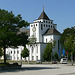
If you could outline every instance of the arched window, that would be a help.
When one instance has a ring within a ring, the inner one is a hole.
[[[46,41],[47,43],[47,38]]]
[[[37,51],[36,51],[38,54],[38,45],[37,47]]]
[[[51,27],[52,29],[52,24]]]
[[[43,21],[44,23],[46,22],[44,21]]]
[[[11,53],[12,55],[12,50]]]
[[[33,26],[32,24],[31,27]]]
[[[41,30],[43,30],[43,25],[41,23]]]
[[[19,54],[19,51],[17,51],[17,54]]]
[[[34,53],[33,46],[32,48],[32,53]]]

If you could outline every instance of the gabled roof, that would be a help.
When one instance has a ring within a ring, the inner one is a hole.
[[[43,11],[39,17],[38,20],[41,19],[43,19],[50,20],[44,11]]]
[[[54,28],[50,28],[52,29],[48,29],[43,35],[61,35],[61,33]]]

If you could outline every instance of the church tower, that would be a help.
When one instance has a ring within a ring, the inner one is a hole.
[[[60,46],[59,43],[61,33],[57,31],[57,24],[55,24],[54,25],[53,20],[49,19],[49,18],[44,11],[43,9],[43,11],[37,20],[34,20],[34,22],[30,24],[30,37],[34,36],[36,39],[36,41],[37,45],[31,47],[30,50],[30,57],[29,55],[31,61],[32,59],[32,61],[41,60],[42,61],[43,60],[43,56],[44,50],[48,42],[52,41],[53,40],[57,41],[56,42],[56,46],[54,50],[53,49],[53,53],[56,52],[58,53],[59,51]]]
[[[32,36],[34,34],[37,39],[36,43],[37,42],[43,42],[42,36],[46,31],[47,29],[54,28],[56,29],[57,28],[57,24],[55,24],[54,25],[53,20],[50,20],[44,11],[43,9],[43,11],[37,20],[34,20],[34,22],[30,24],[30,36]],[[34,32],[34,30],[35,30],[35,31]]]
[[[35,37],[35,41],[31,41],[35,44],[27,45],[25,46],[28,48],[29,52],[29,57],[25,58],[30,61],[34,61],[41,60],[42,62],[43,58],[43,54],[47,44],[48,43],[52,41],[56,41],[56,45],[54,49],[52,51],[53,55],[55,51],[56,52],[59,53],[61,50],[61,45],[60,40],[61,34],[57,29],[57,24],[55,24],[54,25],[53,20],[49,19],[49,18],[44,11],[44,8],[41,14],[38,19],[33,21],[34,22],[30,24],[30,29],[22,29],[24,28],[20,29],[20,33],[24,32],[28,34],[27,35],[30,37],[27,39],[33,38],[34,39]],[[12,49],[8,48],[6,50],[6,54],[10,56],[9,57],[8,59],[15,60],[21,60],[21,51],[22,51],[24,47],[19,46],[19,48],[18,49],[14,49],[10,48]],[[24,58],[23,59],[24,61]]]

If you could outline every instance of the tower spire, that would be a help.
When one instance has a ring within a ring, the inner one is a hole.
[[[44,11],[44,4],[43,6],[43,13]]]

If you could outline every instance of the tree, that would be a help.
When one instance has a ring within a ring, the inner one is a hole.
[[[54,54],[54,59],[58,59],[57,60],[59,59],[58,54],[56,51]]]
[[[62,44],[66,51],[70,52],[69,53],[73,52],[73,51],[75,48],[75,27],[71,27],[73,28],[69,28],[65,29],[63,33],[62,32],[61,40]]]
[[[73,28],[69,28],[65,29],[63,33],[62,34],[61,41],[63,46],[66,51],[68,51],[69,56],[71,56],[72,66],[73,64],[73,55],[74,53],[72,52],[75,52],[75,27],[71,27]]]
[[[45,48],[43,56],[44,58],[44,60],[49,61],[51,60],[52,54],[52,50],[55,46],[55,40],[52,44],[52,42],[48,43],[47,44],[46,48]]]
[[[0,48],[0,57],[3,55],[2,48]]]
[[[29,55],[29,51],[25,46],[24,49],[21,53],[21,56],[26,59],[26,57],[30,56]]]
[[[25,45],[28,41],[27,41],[27,36],[25,34],[18,34],[20,28],[22,28],[22,27],[27,27],[30,24],[26,22],[25,20],[22,20],[22,18],[21,15],[17,15],[16,17],[15,15],[12,13],[12,11],[11,12],[9,12],[3,9],[3,10],[0,9],[0,47],[3,48],[4,51],[4,63],[6,63],[6,54],[5,53],[6,53],[6,48],[8,48],[8,47],[16,47],[21,45]],[[24,39],[25,36],[26,38]],[[22,37],[24,35],[24,37]],[[23,41],[23,40],[25,40]],[[23,43],[23,42],[25,42]],[[24,43],[25,43],[25,44]]]

